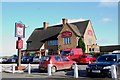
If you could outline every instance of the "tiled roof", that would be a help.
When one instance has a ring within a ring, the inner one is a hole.
[[[46,29],[40,28],[36,28],[31,35],[27,41],[27,42],[31,42],[29,46],[27,46],[27,50],[39,50],[40,48],[40,46],[41,48],[45,40],[51,39],[52,37],[52,39],[55,38],[57,39],[57,37],[59,34],[62,29],[63,24],[62,26],[62,24],[58,25],[50,26]],[[84,34],[89,21],[90,20],[85,21],[72,23],[68,23],[68,24],[71,28],[76,34],[78,36],[83,36]],[[55,35],[56,37],[54,37]]]

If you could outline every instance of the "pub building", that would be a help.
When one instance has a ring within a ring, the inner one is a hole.
[[[27,42],[27,49],[24,51],[32,53],[36,53],[36,55],[52,55],[57,54],[61,51],[66,48],[76,48],[78,45],[78,41],[81,36],[83,41],[84,41],[86,49],[85,53],[98,52],[99,52],[99,47],[96,42],[96,36],[90,20],[82,21],[77,22],[69,23],[67,19],[63,18],[62,20],[62,24],[57,25],[49,26],[47,22],[43,22],[43,27],[41,28],[36,28],[32,33],[26,42]]]

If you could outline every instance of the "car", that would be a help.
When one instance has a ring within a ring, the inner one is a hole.
[[[29,56],[24,56],[21,58],[21,62],[24,63],[32,63],[33,59],[33,57]]]
[[[84,54],[80,56],[79,57],[77,61],[78,63],[85,64],[92,63],[97,60],[96,59],[96,58],[89,54]]]
[[[33,56],[33,63],[38,63],[40,60],[39,56],[35,56],[34,58]]]
[[[8,60],[7,58],[2,58],[2,63],[6,63]]]
[[[12,57],[8,58],[7,62],[10,63],[16,63],[18,60],[18,56],[14,55],[15,56],[10,56]]]
[[[7,62],[7,58],[0,58],[0,63],[6,63]]]
[[[61,55],[62,56],[67,58],[71,60],[77,61],[77,60],[81,54],[82,56],[83,54],[82,48],[66,48],[62,50]]]
[[[53,73],[57,71],[58,70],[71,69],[72,69],[74,64],[76,64],[76,62],[68,59],[64,57],[57,55],[53,55],[51,56],[42,56],[39,63],[39,71],[43,70],[46,71],[47,71],[48,64],[52,64],[51,71]]]
[[[93,63],[89,64],[86,68],[87,75],[90,76],[91,76],[95,75],[93,76],[98,75],[101,76],[99,75],[104,76],[111,77],[111,65],[116,65],[116,69],[118,73],[118,70],[119,72],[118,67],[120,70],[119,66],[120,68],[120,54],[104,54],[102,55],[97,58],[95,63]]]

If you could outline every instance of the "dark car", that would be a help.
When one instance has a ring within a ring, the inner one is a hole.
[[[18,60],[18,56],[10,56],[12,57],[8,58],[7,62],[10,63],[16,63]]]
[[[120,54],[105,54],[100,56],[99,56],[96,61],[95,63],[90,64],[86,67],[87,75],[90,76],[91,76],[95,75],[93,76],[98,75],[101,76],[99,75],[103,76],[106,76],[111,77],[111,65],[116,65],[117,72],[118,74],[118,69],[120,66]]]
[[[64,57],[62,57],[58,55],[53,55],[55,56],[42,56],[40,60],[39,67],[39,71],[43,70],[47,71],[48,64],[52,64],[51,72],[56,72],[56,70],[70,69],[72,69],[74,64],[76,63],[76,62],[68,59]]]
[[[29,56],[24,56],[21,58],[21,62],[24,63],[31,63],[33,61],[33,57]]]

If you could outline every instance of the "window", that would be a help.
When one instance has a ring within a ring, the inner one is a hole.
[[[58,40],[52,40],[48,41],[48,43],[49,46],[54,45],[52,46],[58,45]]]
[[[64,44],[70,44],[71,42],[71,38],[64,38]]]
[[[94,51],[94,48],[92,48],[92,51]]]
[[[90,53],[91,52],[91,48],[89,48]]]
[[[56,56],[55,59],[57,61],[61,61],[60,57],[58,56]]]
[[[65,61],[69,61],[67,58],[63,57],[62,56],[62,60]]]

